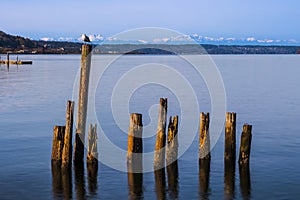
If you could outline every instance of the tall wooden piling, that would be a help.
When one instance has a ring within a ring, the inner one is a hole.
[[[201,112],[200,117],[200,123],[199,138],[200,136],[199,143],[199,159],[209,160],[211,159],[210,152],[210,144],[209,127],[210,120],[209,115],[209,113],[205,114],[206,113]]]
[[[225,152],[224,156],[225,160],[235,160],[236,158],[236,113],[232,112],[233,113],[227,112],[226,115],[225,134]]]
[[[52,160],[51,158],[52,163],[57,163],[59,167],[61,167],[62,157],[62,155],[64,144],[65,126],[54,126],[52,148]]]
[[[71,167],[72,159],[72,141],[73,123],[73,119],[74,105],[74,101],[70,101],[70,99],[67,103],[66,116],[66,125],[64,139],[64,146],[62,154],[62,168],[69,168]]]
[[[240,149],[239,158],[239,164],[242,165],[248,165],[250,160],[251,143],[252,137],[252,125],[244,124],[243,127],[243,131],[241,135]]]
[[[177,161],[178,155],[178,135],[177,137],[178,129],[178,116],[174,116],[172,119],[172,115],[169,120],[168,131],[167,139],[166,154],[166,160],[167,166],[172,163],[176,161]]]
[[[167,98],[161,98],[160,101],[160,105],[158,119],[158,125],[157,129],[156,142],[154,156],[154,169],[157,170],[163,168],[165,165],[165,152],[166,136],[166,132],[165,134],[166,129],[166,125],[167,109]]]
[[[89,79],[91,64],[91,57],[92,45],[87,44],[83,44],[82,47],[81,66],[80,85],[79,92],[78,107],[78,111],[76,125],[76,133],[74,149],[74,161],[77,162],[83,162],[84,152],[85,135],[86,121],[87,112],[88,98],[89,83]]]

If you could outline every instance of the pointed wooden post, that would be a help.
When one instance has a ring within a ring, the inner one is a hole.
[[[166,136],[166,132],[165,134],[166,129],[166,125],[167,109],[167,98],[161,98],[160,101],[160,106],[159,110],[158,123],[157,132],[155,149],[154,156],[154,169],[157,170],[163,168],[165,165],[165,152]]]
[[[62,158],[62,154],[64,145],[64,138],[65,130],[65,126],[54,126],[54,132],[52,146],[52,163],[58,163],[58,166],[61,167]]]
[[[249,165],[250,157],[251,146],[252,134],[252,125],[244,124],[243,127],[243,131],[241,135],[240,149],[239,158],[239,164],[242,165]]]
[[[70,168],[72,163],[72,140],[73,122],[74,103],[74,101],[69,101],[67,102],[66,119],[66,125],[64,139],[64,146],[62,154],[62,168]]]
[[[199,138],[200,136],[199,143],[200,141],[199,148],[199,159],[209,160],[211,159],[210,154],[210,144],[209,127],[210,120],[209,115],[209,113],[205,114],[206,113],[201,112],[200,117],[200,123]]]
[[[166,160],[167,166],[172,163],[176,161],[177,161],[178,155],[178,135],[177,137],[178,129],[178,116],[174,116],[172,120],[172,115],[169,120],[168,131],[167,141],[166,152]]]
[[[236,156],[236,113],[232,112],[233,113],[227,112],[226,115],[225,134],[225,152],[224,156],[225,160],[235,160]]]
[[[83,162],[84,152],[85,135],[86,121],[87,113],[88,97],[89,83],[89,79],[91,64],[91,57],[92,45],[87,44],[83,44],[82,47],[81,67],[80,84],[79,93],[78,106],[78,110],[76,126],[76,133],[74,149],[74,161],[77,162]]]

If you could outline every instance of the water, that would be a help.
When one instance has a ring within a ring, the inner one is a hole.
[[[227,97],[227,110],[237,112],[237,147],[238,147],[243,123],[253,124],[253,135],[251,157],[249,186],[241,185],[238,165],[229,173],[231,181],[224,178],[223,148],[224,144],[223,132],[213,148],[210,166],[208,191],[203,195],[204,187],[201,180],[205,179],[198,166],[198,135],[187,150],[178,160],[178,182],[170,180],[166,169],[165,176],[159,176],[153,172],[143,173],[142,196],[146,199],[160,198],[199,199],[217,199],[229,197],[240,199],[295,199],[299,197],[300,163],[299,158],[300,144],[299,129],[300,97],[299,87],[300,56],[275,55],[245,56],[219,55],[212,57],[219,69],[223,79]],[[72,98],[74,81],[80,64],[80,55],[21,55],[20,60],[32,60],[34,65],[10,66],[9,70],[2,64],[0,68],[0,191],[1,199],[48,199],[70,197],[77,199],[106,199],[131,198],[132,188],[128,182],[129,177],[127,173],[116,170],[102,164],[99,165],[98,175],[89,175],[85,166],[84,174],[72,170],[71,180],[53,175],[50,166],[53,126],[65,124],[65,111],[66,101]],[[112,90],[121,76],[132,67],[147,63],[162,63],[173,67],[186,77],[196,93],[201,111],[211,112],[211,102],[208,90],[203,80],[181,60],[174,56],[125,56],[110,67],[104,74],[95,91],[95,104],[97,116],[102,128],[113,143],[126,151],[127,135],[122,131],[122,127],[128,128],[129,117],[120,121],[120,128],[116,125],[110,110],[110,101]],[[130,99],[129,112],[142,112],[145,127],[144,134],[148,136],[144,141],[144,152],[152,152],[154,147],[157,105],[159,97],[167,96],[169,100],[169,115],[183,114],[175,92],[156,84],[143,86],[134,92]],[[109,56],[98,56],[93,58],[93,62],[100,66],[108,60]],[[126,102],[117,98],[117,110],[122,108]],[[230,195],[224,192],[224,181],[228,186]],[[179,132],[180,136],[179,140],[184,141],[184,133]],[[111,152],[103,152],[100,146],[100,156]],[[192,107],[186,110],[193,114],[194,107]],[[180,96],[190,95],[184,94],[179,86]],[[145,78],[151,74],[144,74]]]

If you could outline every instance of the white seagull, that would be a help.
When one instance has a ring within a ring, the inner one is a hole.
[[[81,36],[82,41],[90,43],[88,42],[91,42],[89,38],[86,34],[81,34],[82,38]]]

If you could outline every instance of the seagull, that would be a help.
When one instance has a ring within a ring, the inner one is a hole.
[[[81,36],[82,41],[90,43],[91,42],[89,38],[86,34],[81,34],[82,38]]]

